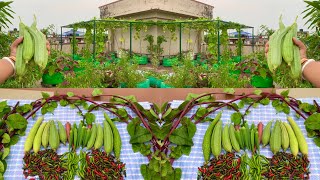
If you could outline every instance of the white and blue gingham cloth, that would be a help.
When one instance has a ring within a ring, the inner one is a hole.
[[[182,180],[193,180],[197,179],[198,167],[202,166],[204,161],[202,151],[202,140],[209,123],[201,123],[197,125],[197,131],[193,139],[194,145],[189,156],[184,155],[174,162],[173,166],[178,167],[182,169]],[[127,131],[125,123],[116,123],[116,125],[119,130],[121,136],[122,142],[121,161],[126,164],[127,175],[126,179],[131,180],[142,180],[143,178],[140,172],[140,164],[148,164],[148,159],[139,153],[134,153],[132,150],[131,144],[129,143],[130,137]],[[26,136],[20,138],[19,142],[11,148],[10,155],[6,158],[8,166],[4,178],[10,180],[20,180],[24,179],[22,167],[23,167],[23,160],[24,152],[23,152]],[[257,125],[260,121],[265,125],[271,120],[278,120],[286,121],[286,114],[282,113],[277,114],[271,103],[267,106],[259,105],[258,108],[252,108],[250,113],[246,118],[249,124],[254,123]],[[310,169],[310,179],[320,179],[320,148],[315,145],[311,139],[307,137],[303,119],[296,119],[295,114],[292,110],[290,116],[294,117],[299,126],[305,135],[309,146],[309,158],[311,166]],[[45,121],[54,120],[59,120],[64,124],[69,121],[71,124],[80,122],[81,118],[77,113],[77,110],[69,107],[62,107],[58,106],[53,115],[49,114],[45,115]],[[224,125],[230,123],[231,123],[230,116],[235,111],[224,108],[222,118]],[[102,111],[93,112],[96,116],[96,123],[102,123],[103,119],[104,119]],[[272,153],[268,147],[260,149],[260,153],[268,157],[272,157]],[[36,120],[30,118],[26,132],[27,135]],[[69,147],[61,145],[57,153],[61,154],[67,151]],[[176,107],[181,104],[181,101],[173,101],[172,106]],[[8,105],[15,105],[17,101],[13,100],[8,100]],[[312,103],[313,99],[300,99],[304,102]],[[145,109],[150,107],[148,103],[140,103]],[[32,101],[21,100],[20,105],[32,102]],[[196,111],[195,107],[187,116],[193,115]],[[131,116],[135,117],[132,111],[128,110],[128,112]],[[36,119],[41,115],[40,111],[35,118]],[[214,118],[217,113],[209,115]],[[109,114],[113,119],[113,115]],[[317,102],[320,102],[318,97]]]

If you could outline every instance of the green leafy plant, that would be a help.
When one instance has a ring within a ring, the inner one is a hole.
[[[10,6],[11,3],[13,3],[13,1],[9,1],[5,2],[6,1],[1,1],[0,4],[0,30],[1,32],[1,28],[9,28],[8,24],[12,24],[10,20],[10,18],[14,18],[13,16],[14,12],[12,10]]]
[[[7,101],[3,101],[1,102],[0,103],[0,134],[1,138],[0,147],[1,156],[0,163],[0,179],[4,179],[3,175],[6,171],[7,167],[7,163],[6,160],[5,160],[10,153],[10,147],[14,145],[19,141],[20,137],[25,135],[25,131],[27,127],[28,121],[22,116],[29,112],[32,108],[32,106],[28,104],[20,106],[18,102],[15,106],[8,106]]]
[[[261,25],[260,27],[260,31],[261,31],[259,35],[260,36],[267,36],[268,38],[268,40],[273,33],[274,35],[275,30],[270,28],[265,25]]]
[[[309,28],[320,28],[320,2],[318,1],[305,1],[303,2],[307,3],[307,8],[303,13],[305,14],[304,19],[307,19],[307,23],[305,24],[310,24]]]
[[[235,70],[235,64],[230,64],[226,63],[224,64],[220,64],[218,68],[212,68],[212,70],[210,74],[208,75],[209,87],[214,88],[227,88],[234,87],[232,88],[243,87],[250,87],[250,78],[246,76],[235,75],[230,74],[230,71]]]
[[[2,32],[0,32],[0,57],[9,56],[10,54],[10,47],[12,42],[14,41],[15,37],[9,34],[6,34]]]

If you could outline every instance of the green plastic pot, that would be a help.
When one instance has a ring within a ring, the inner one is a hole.
[[[163,82],[162,80],[157,79],[156,84],[156,88],[161,88],[161,86]]]
[[[58,72],[54,73],[51,77],[49,74],[43,74],[42,79],[42,83],[48,85],[56,85],[60,84],[64,81],[64,77],[62,73]]]
[[[174,88],[168,85],[163,82],[161,84],[161,88],[167,89],[170,88]]]
[[[178,59],[176,56],[175,58],[167,59],[169,58],[164,58],[163,61],[163,66],[166,67],[171,67],[176,64],[178,63]]]
[[[137,83],[137,88],[150,88],[150,81],[148,78],[147,80],[138,84]]]
[[[253,76],[251,79],[251,85],[257,88],[272,88],[273,86],[273,81],[272,77],[268,77],[264,78],[260,76]]]
[[[150,88],[150,82],[148,78],[147,80],[137,84],[136,87],[137,88]],[[120,88],[128,88],[127,83],[122,82],[121,84],[120,82]]]
[[[150,86],[152,87],[156,87],[157,85],[157,83],[158,79],[152,76],[149,76],[148,78],[150,82]]]

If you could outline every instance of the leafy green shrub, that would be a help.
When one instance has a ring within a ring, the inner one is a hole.
[[[250,77],[242,76],[242,77],[239,75],[234,75],[230,74],[230,70],[234,70],[234,64],[230,64],[226,63],[227,64],[222,64],[218,67],[220,68],[212,68],[212,70],[211,72],[208,76],[210,88],[247,88],[251,87],[250,82]]]

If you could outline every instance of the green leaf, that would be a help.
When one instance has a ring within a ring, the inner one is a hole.
[[[63,107],[65,107],[69,104],[68,101],[67,101],[63,99],[61,100],[60,101],[60,105]]]
[[[189,93],[186,98],[185,100],[187,101],[191,101],[191,100],[196,98],[199,97],[199,94]]]
[[[116,111],[120,116],[126,118],[124,117],[128,117],[128,114],[126,110],[127,109],[121,108]]]
[[[308,117],[304,123],[307,129],[312,130],[320,130],[320,115],[319,113],[315,113],[317,114],[314,114]]]
[[[7,148],[4,148],[3,152],[2,159],[3,160],[8,156],[10,152],[10,148],[9,147],[5,147]]]
[[[235,94],[235,89],[231,88],[225,88],[223,92],[228,94],[232,94],[231,95]]]
[[[273,100],[272,103],[272,105],[274,108],[278,106],[279,104],[280,106],[280,100],[276,99],[278,100]]]
[[[240,125],[242,118],[242,114],[239,112],[235,112],[237,113],[233,113],[231,116],[231,120],[234,124],[235,125]]]
[[[186,126],[188,132],[189,138],[190,138],[192,139],[196,132],[196,125],[192,122],[191,121],[189,118],[185,117],[184,117],[182,121],[183,121],[185,126]]]
[[[290,90],[289,92],[289,88],[288,90],[281,92],[281,94],[280,95],[284,97],[288,97]]]
[[[176,159],[180,158],[182,155],[183,154],[181,146],[173,146],[170,148],[171,154],[170,152],[170,157]]]
[[[2,142],[3,143],[5,144],[10,142],[10,137],[6,132],[4,135],[3,133],[2,139],[3,137]]]
[[[142,175],[145,180],[151,180],[151,177],[149,173],[150,172],[148,166],[146,164],[142,164],[140,168],[140,171]]]
[[[10,146],[12,146],[18,143],[19,139],[20,139],[19,135],[15,135],[11,137],[10,142]]]
[[[19,114],[12,114],[10,115],[9,115],[6,122],[9,128],[16,129],[22,129],[26,128],[28,123],[26,119],[22,116]]]
[[[183,110],[187,105],[190,101],[184,101],[178,108],[179,110]]]
[[[94,121],[95,123],[96,117],[93,113],[86,113],[85,115],[86,123],[89,125],[91,125]]]
[[[141,144],[139,143],[136,143],[132,144],[132,149],[135,153],[140,151],[141,147]]]
[[[187,128],[184,126],[182,126],[173,131],[172,135],[169,138],[170,142],[171,142],[177,145],[186,145],[193,146],[193,143],[192,138],[189,137]]]
[[[290,114],[290,107],[289,106],[285,106],[284,108],[283,106],[283,112],[286,114]]]
[[[5,169],[4,165],[2,161],[0,161],[0,173],[4,173]]]
[[[140,152],[142,155],[147,156],[151,154],[152,153],[151,150],[151,144],[145,145],[146,144],[141,144],[140,148]]]
[[[257,95],[260,96],[262,92],[263,91],[258,89],[253,92],[256,96]]]
[[[7,101],[4,101],[0,102],[0,112],[2,112],[7,106]]]
[[[103,91],[100,89],[94,89],[92,93],[92,96],[95,97],[99,96],[103,94]]]
[[[320,147],[320,137],[317,137],[313,139],[314,143],[319,147]]]
[[[174,171],[174,180],[180,180],[182,176],[182,172],[181,168],[176,168]]]
[[[196,113],[196,116],[199,117],[203,117],[208,111],[208,109],[204,107],[199,107]]]
[[[32,110],[32,106],[30,104],[26,104],[22,106],[20,106],[17,108],[17,112],[27,113],[28,112]]]
[[[135,132],[136,132],[136,128],[137,124],[134,120],[136,120],[138,119],[136,118],[134,119],[133,120],[133,121],[130,122],[127,126],[127,130],[129,134],[131,137],[134,136]]]
[[[315,137],[317,134],[316,132],[307,128],[306,127],[307,135],[310,139],[311,138]]]
[[[160,112],[162,113],[167,109],[168,103],[167,101],[166,103],[164,103],[161,107]],[[169,105],[169,107],[170,107],[170,106]]]
[[[238,105],[239,110],[240,109],[244,108],[245,105],[245,101],[243,100],[241,100]]]
[[[161,140],[165,140],[164,139],[168,133],[169,133],[172,126],[172,122],[170,123],[166,123],[161,127],[159,132],[156,133],[157,138]]]
[[[317,110],[317,108],[313,105],[307,103],[303,103],[299,105],[299,109],[303,110],[305,112],[316,112]]]
[[[135,135],[131,136],[130,142],[131,144],[136,143],[142,143],[150,141],[152,139],[152,135],[151,134],[147,129],[140,126],[137,126],[136,129]]]
[[[42,92],[42,96],[45,100],[46,99],[50,98],[50,95],[47,93]]]
[[[70,97],[74,97],[74,93],[72,92],[67,92],[67,96]]]
[[[261,100],[260,99],[260,103],[263,105],[269,105],[270,103],[270,99],[269,98],[265,98]]]
[[[182,146],[182,153],[188,156],[189,156],[191,152],[191,148],[193,147],[189,146]]]
[[[253,108],[256,108],[260,105],[258,103],[254,103],[253,106]]]

